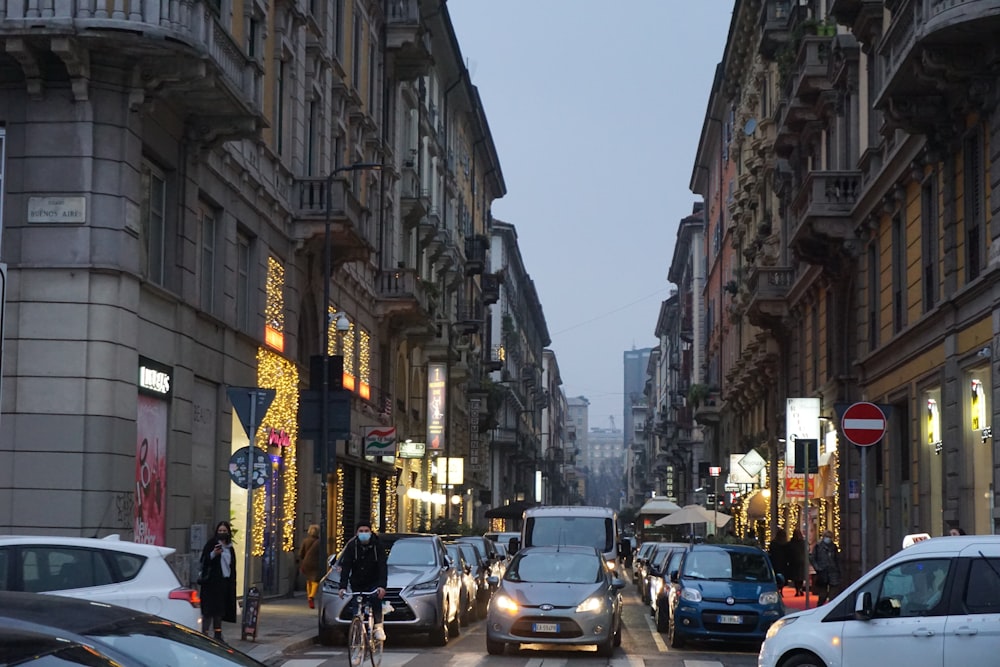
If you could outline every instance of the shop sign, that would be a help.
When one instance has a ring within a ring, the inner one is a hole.
[[[399,458],[412,459],[418,459],[423,458],[426,452],[426,444],[422,442],[414,442],[411,440],[407,440],[400,443],[397,454]]]
[[[804,499],[805,478],[808,477],[809,498],[816,498],[816,485],[817,475],[797,475],[793,473],[791,467],[786,466],[785,483],[785,492],[786,498],[793,499]]]
[[[444,446],[446,386],[445,376],[446,370],[446,364],[433,362],[428,364],[427,421],[427,442],[431,451],[441,451]]]
[[[364,452],[366,456],[395,456],[396,444],[396,427],[367,426],[363,428]]]
[[[147,358],[139,356],[138,392],[166,399],[170,398],[172,389],[172,367],[159,363]]]

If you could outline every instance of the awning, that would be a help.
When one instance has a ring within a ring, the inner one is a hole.
[[[521,519],[525,509],[538,505],[538,503],[531,501],[516,501],[506,505],[493,508],[485,512],[485,517],[489,519]]]

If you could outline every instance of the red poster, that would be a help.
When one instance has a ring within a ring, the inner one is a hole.
[[[166,487],[165,479],[166,467],[167,403],[157,398],[138,395],[137,433],[136,490],[135,505],[134,542],[148,544],[165,545],[166,527],[165,521]]]

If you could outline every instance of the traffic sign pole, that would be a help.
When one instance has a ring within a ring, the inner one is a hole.
[[[252,543],[251,537],[253,510],[253,491],[252,474],[254,457],[252,456],[255,445],[255,436],[257,427],[256,416],[256,407],[255,392],[250,391],[250,421],[252,433],[248,434],[250,447],[249,456],[250,475],[248,479],[247,488],[246,531],[244,537],[244,579],[243,602],[243,619],[246,620],[247,605],[250,587],[250,574]]]
[[[881,441],[885,434],[887,421],[884,412],[878,405],[868,402],[856,402],[844,410],[841,421],[841,427],[845,437],[851,442],[861,448],[861,550],[861,573],[867,572],[867,512],[868,508],[867,489],[868,485],[867,464],[867,448]]]

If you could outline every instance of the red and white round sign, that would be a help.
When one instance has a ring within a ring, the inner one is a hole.
[[[882,410],[875,404],[868,402],[858,402],[851,405],[844,411],[841,423],[842,430],[846,438],[855,445],[866,447],[875,444],[881,440],[885,433],[886,427],[886,417]]]

